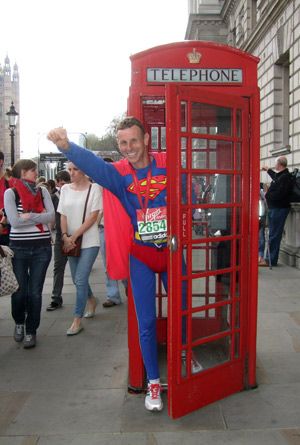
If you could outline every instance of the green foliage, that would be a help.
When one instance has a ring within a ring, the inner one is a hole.
[[[125,114],[125,113],[117,117],[113,118],[113,119],[106,130],[106,132],[103,136],[99,138],[94,134],[87,134],[86,139],[87,137],[87,148],[91,150],[98,151],[118,151],[118,146],[116,138],[116,130],[118,123],[124,118]]]
[[[93,150],[98,150],[99,140],[99,138],[94,134],[87,134],[86,137],[86,145],[88,149]]]

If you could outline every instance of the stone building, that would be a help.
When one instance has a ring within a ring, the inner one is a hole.
[[[274,166],[276,156],[283,155],[287,157],[290,170],[296,167],[300,169],[300,0],[188,0],[189,16],[186,34],[186,40],[210,40],[231,45],[248,52],[260,58],[258,70],[258,80],[261,93],[261,165]],[[292,208],[286,224],[285,235],[282,242],[280,255],[281,261],[300,268],[300,204],[292,204]],[[266,183],[270,180],[265,172],[261,172],[261,181]]]
[[[3,67],[0,63],[0,150],[4,151],[5,159],[5,166],[10,168],[11,158],[11,143],[10,132],[8,124],[8,116],[5,114],[9,111],[12,100],[14,103],[15,109],[20,113],[19,88],[19,78],[18,67],[15,63],[12,70],[11,68],[10,61],[8,56],[6,56]],[[19,159],[20,155],[20,141],[19,124],[17,124],[14,141],[15,151],[15,160]]]

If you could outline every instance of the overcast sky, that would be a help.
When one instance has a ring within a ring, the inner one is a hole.
[[[40,151],[49,151],[44,149],[45,132],[56,126],[64,126],[70,132],[94,133],[102,137],[112,119],[125,111],[130,81],[130,55],[157,45],[184,40],[188,17],[188,0],[26,0],[0,1],[1,19],[0,34],[0,62],[3,67],[4,57],[8,55],[12,66],[16,62],[19,68],[20,80],[20,113],[21,147],[21,156],[26,157],[36,155],[40,146]]]

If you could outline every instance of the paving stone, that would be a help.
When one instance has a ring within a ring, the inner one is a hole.
[[[151,413],[145,410],[144,405],[145,394],[135,395],[127,394],[125,400],[122,410],[121,418],[122,422],[122,431],[127,432],[138,432],[142,431],[146,432],[150,431],[154,432],[161,431],[179,431],[208,430],[225,429],[225,424],[219,404],[217,403],[207,406],[197,411],[187,415],[179,419],[174,420],[169,417],[167,411],[167,397],[166,393],[163,393],[163,398],[165,409],[158,413]]]
[[[31,435],[29,434],[46,435],[76,433],[82,434],[84,432],[113,432],[120,431],[120,425],[119,410],[123,403],[124,399],[124,389],[84,390],[78,390],[75,388],[71,390],[36,391],[32,392],[26,401],[26,405],[22,407],[18,413],[5,431],[6,435]]]
[[[243,392],[234,395],[220,402],[226,424],[230,430],[268,429],[297,428],[300,424],[300,383],[292,384],[260,385],[257,389]]]
[[[13,423],[15,418],[23,408],[30,395],[29,391],[19,392],[14,392],[0,391],[0,435],[4,433],[7,429],[10,424]]]

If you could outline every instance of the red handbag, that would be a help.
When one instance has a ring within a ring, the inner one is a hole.
[[[78,237],[75,243],[75,247],[67,252],[63,250],[63,240],[62,243],[62,247],[61,245],[63,255],[68,256],[79,257],[81,252],[82,238],[82,236]]]

